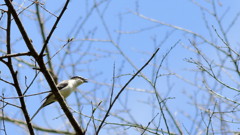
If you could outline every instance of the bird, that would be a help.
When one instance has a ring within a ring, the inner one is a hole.
[[[87,83],[88,81],[88,80],[80,76],[73,76],[75,77],[71,77],[69,80],[65,80],[56,85],[56,86],[63,97],[65,99],[74,91],[75,91],[78,86],[84,83]],[[45,100],[44,102],[34,114],[30,120],[31,122],[33,118],[37,115],[40,110],[46,106],[47,106],[53,103],[58,100],[54,97],[56,96],[51,92],[41,101]]]

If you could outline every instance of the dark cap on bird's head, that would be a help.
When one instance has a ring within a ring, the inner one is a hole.
[[[79,79],[83,81],[85,83],[89,82],[88,81],[88,80],[80,76],[74,76],[70,79],[75,79],[73,80],[78,79]]]

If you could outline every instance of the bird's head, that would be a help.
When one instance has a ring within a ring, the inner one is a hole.
[[[87,79],[84,78],[80,76],[75,76],[70,79],[73,80],[74,80],[78,82],[78,84],[87,83],[88,82]]]

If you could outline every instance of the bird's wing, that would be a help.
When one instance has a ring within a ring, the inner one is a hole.
[[[67,86],[68,85],[68,81],[66,80],[64,81],[63,81],[58,84],[57,83],[57,87],[60,91],[61,90]]]
[[[68,81],[66,80],[59,83],[59,84],[56,85],[57,88],[58,88],[58,90],[61,90],[64,88],[68,85]],[[49,93],[42,101],[44,101],[46,99],[47,99],[54,94],[51,92],[51,93]],[[47,104],[48,105],[51,104],[51,103]],[[52,103],[53,103],[53,102]],[[45,105],[46,106],[46,105]]]

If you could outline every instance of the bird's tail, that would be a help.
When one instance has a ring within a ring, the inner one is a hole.
[[[31,122],[32,120],[38,113],[44,106],[42,104],[40,107],[34,114],[30,120]]]

